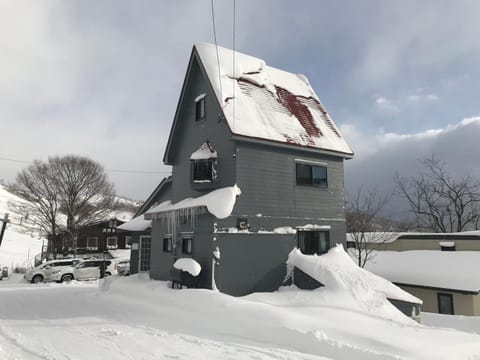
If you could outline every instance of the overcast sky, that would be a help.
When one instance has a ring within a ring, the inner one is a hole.
[[[346,162],[346,184],[349,191],[360,185],[390,189],[394,171],[412,175],[419,170],[416,160],[434,153],[447,162],[453,172],[480,176],[479,156],[480,120],[480,27],[478,21],[480,1],[317,1],[256,1],[238,0],[236,10],[236,44],[239,51],[264,59],[269,65],[307,76],[318,95],[354,150],[357,157]],[[108,172],[120,195],[143,200],[170,170],[162,165],[163,154],[192,46],[195,42],[213,42],[210,0],[172,1],[148,0],[136,1],[40,1],[2,0],[0,5],[0,179],[12,181],[16,173],[28,163],[7,160],[30,161],[69,153],[89,156],[104,165],[107,170],[151,171],[158,173],[148,174]],[[232,48],[232,1],[216,0],[215,7],[219,45]]]

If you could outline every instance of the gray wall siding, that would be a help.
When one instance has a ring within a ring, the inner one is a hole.
[[[204,214],[197,217],[193,226],[189,223],[180,225],[173,239],[175,243],[175,248],[170,252],[163,252],[163,239],[165,235],[171,233],[166,220],[157,220],[153,222],[152,235],[152,249],[151,260],[150,277],[159,280],[171,280],[170,274],[176,259],[181,258],[193,258],[199,263],[202,269],[200,276],[199,287],[207,288],[211,288],[211,268],[212,254],[213,224],[213,216],[209,214]],[[182,250],[182,240],[184,234],[190,234],[193,232],[192,254],[185,254]]]
[[[210,191],[214,189],[233,185],[235,181],[235,163],[233,159],[234,144],[231,138],[230,132],[225,121],[218,121],[219,116],[222,112],[217,102],[215,94],[198,63],[195,59],[192,63],[189,82],[185,86],[183,97],[177,115],[177,127],[171,151],[174,155],[173,168],[173,201],[177,202],[187,197],[197,197],[206,191]],[[213,185],[200,186],[191,184],[191,165],[190,156],[208,139],[218,153],[217,169],[218,179]],[[206,120],[195,121],[195,98],[202,93],[206,93]]]
[[[344,219],[344,192],[343,159],[326,155],[317,155],[292,149],[285,149],[244,142],[239,142],[237,158],[237,184],[246,190],[240,198],[236,209],[238,213],[253,215],[257,213],[273,216],[315,218]],[[295,172],[295,159],[301,159],[325,163],[327,167],[328,188],[319,188],[296,185]]]
[[[295,235],[251,234],[217,234],[217,240],[214,245],[220,247],[221,257],[219,263],[216,267],[215,272],[216,283],[219,290],[225,293],[236,296],[242,296],[253,292],[272,291],[277,290],[282,284],[286,274],[286,261],[289,253],[296,244]]]

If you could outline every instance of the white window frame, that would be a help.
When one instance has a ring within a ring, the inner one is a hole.
[[[98,237],[96,236],[88,236],[87,239],[87,250],[98,250]],[[91,240],[92,241],[95,240],[95,245],[91,244]]]
[[[118,249],[118,237],[116,236],[111,236],[106,238],[106,248],[109,249]],[[115,245],[111,245],[109,244],[109,240],[112,240],[110,239],[115,239]]]

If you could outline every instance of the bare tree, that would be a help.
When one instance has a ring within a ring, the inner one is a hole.
[[[368,261],[373,258],[375,250],[392,237],[391,231],[393,226],[391,221],[385,218],[380,217],[379,214],[390,199],[391,195],[380,196],[376,191],[360,188],[346,204],[346,215],[347,231],[350,237],[348,240],[354,243],[354,249],[349,251],[354,254],[357,259],[357,263],[360,267],[364,267]]]
[[[416,219],[418,227],[431,231],[445,233],[479,229],[480,221],[480,182],[470,176],[465,176],[457,178],[452,177],[445,169],[445,164],[433,156],[419,161],[425,166],[425,172],[416,177],[402,177],[397,173],[394,178],[399,194],[406,199]]]
[[[21,202],[9,203],[9,207],[16,213],[22,214],[38,224],[41,232],[55,236],[59,233],[59,221],[60,193],[57,179],[51,167],[47,164],[40,161],[34,161],[34,163],[23,170],[17,175],[15,184],[9,185],[9,189],[26,202]]]
[[[93,160],[78,156],[70,155],[61,157],[49,157],[47,164],[37,160],[30,166],[20,172],[16,179],[16,183],[10,186],[18,196],[27,201],[26,206],[31,207],[30,211],[37,218],[41,220],[42,228],[55,237],[60,232],[64,232],[69,235],[75,249],[78,227],[94,223],[106,219],[113,208],[115,196],[113,185],[109,182],[102,166]],[[66,221],[58,222],[61,215]]]

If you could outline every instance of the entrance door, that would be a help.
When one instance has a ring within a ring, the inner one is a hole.
[[[149,236],[140,236],[139,247],[139,271],[147,271],[150,269],[150,265],[151,243],[151,237]]]

